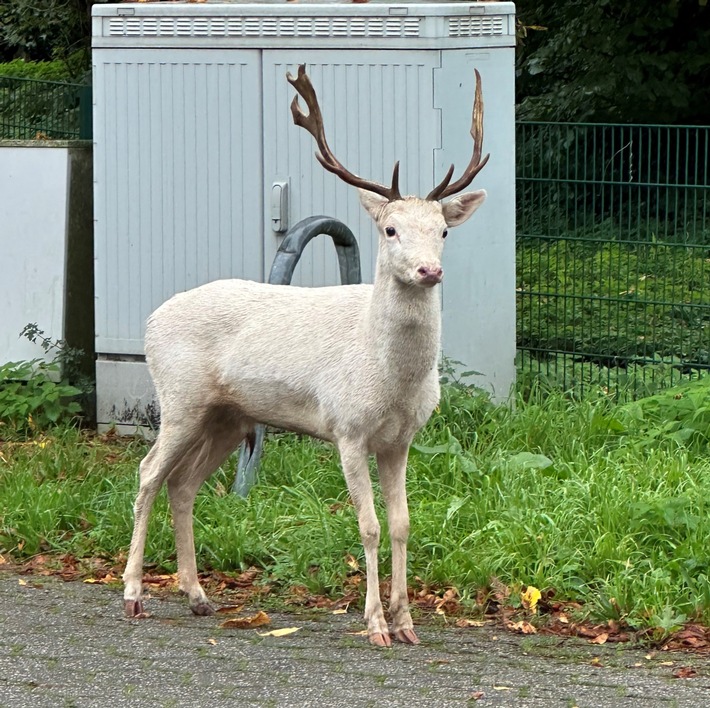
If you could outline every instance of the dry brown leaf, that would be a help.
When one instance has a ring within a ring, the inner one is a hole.
[[[477,627],[484,627],[487,623],[486,621],[474,620],[463,618],[459,618],[455,623],[456,626],[460,628]]]
[[[217,608],[216,613],[219,614],[237,614],[242,612],[244,605],[225,605]]]
[[[242,629],[253,628],[265,625],[270,623],[270,619],[266,613],[262,611],[260,611],[254,615],[246,617],[228,619],[221,623],[219,626],[224,629]]]
[[[294,633],[300,630],[300,627],[291,627],[285,628],[275,629],[271,631],[262,633],[256,633],[260,636],[264,637],[269,636],[280,637],[289,635]]]
[[[528,622],[524,621],[517,622],[506,622],[506,628],[512,631],[524,634],[535,634],[537,631],[535,627]]]
[[[4,556],[0,555],[0,565],[6,564],[8,562]]]
[[[683,679],[692,678],[697,676],[697,672],[694,668],[690,667],[680,667],[674,671],[673,670],[672,676],[675,678],[681,678]]]
[[[469,696],[469,700],[476,701],[483,699],[485,697],[485,693],[482,691],[474,691],[476,692],[472,692]]]
[[[602,633],[595,637],[596,638],[590,640],[590,643],[594,644],[601,645],[606,643],[609,637],[608,633]]]

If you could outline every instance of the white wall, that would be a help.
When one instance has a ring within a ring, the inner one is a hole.
[[[29,143],[20,147],[0,145],[0,362],[35,359],[45,356],[42,347],[18,336],[26,324],[34,322],[51,338],[63,338],[68,175],[69,151],[67,147],[33,147]]]

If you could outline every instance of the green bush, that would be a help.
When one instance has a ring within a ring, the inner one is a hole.
[[[82,393],[79,389],[64,382],[55,380],[59,373],[59,366],[54,363],[48,364],[40,360],[22,362],[11,362],[0,366],[0,438],[13,438],[30,436],[37,432],[46,430],[58,424],[68,422],[81,411],[81,407],[75,399]]]

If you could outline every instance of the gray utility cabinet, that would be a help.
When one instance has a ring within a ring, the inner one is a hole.
[[[289,105],[295,92],[284,77],[304,62],[318,92],[330,145],[341,161],[357,174],[388,183],[395,160],[400,159],[402,193],[426,195],[454,162],[460,175],[472,155],[470,126],[476,68],[481,72],[485,107],[485,149],[492,157],[471,188],[486,188],[489,200],[468,223],[452,231],[445,248],[443,296],[443,353],[482,374],[472,381],[504,398],[514,380],[515,331],[514,228],[514,4],[506,3],[275,3],[183,3],[93,5],[93,36],[95,175],[95,240],[97,386],[99,423],[132,425],[151,418],[153,396],[142,355],[145,323],[150,312],[173,294],[219,278],[265,279],[286,227],[317,213],[340,218],[359,236],[364,281],[372,281],[377,242],[373,226],[359,204],[356,191],[322,169],[315,158],[312,137],[292,124]],[[314,286],[338,283],[337,255],[328,238],[310,243],[295,273],[293,284]]]

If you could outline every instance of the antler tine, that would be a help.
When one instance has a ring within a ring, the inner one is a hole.
[[[474,148],[471,160],[463,174],[456,182],[449,184],[451,178],[453,174],[454,166],[452,165],[441,183],[430,192],[426,200],[439,200],[452,195],[466,188],[483,168],[489,160],[490,154],[481,159],[483,139],[483,115],[484,111],[480,73],[475,69],[476,83],[475,98],[472,113],[471,135],[474,142]]]
[[[392,180],[392,184],[389,188],[379,183],[364,179],[347,170],[337,159],[329,147],[326,140],[322,115],[318,102],[317,96],[310,79],[306,73],[305,64],[299,66],[297,79],[287,72],[287,79],[305,101],[309,112],[306,116],[299,104],[298,96],[295,96],[291,104],[291,109],[293,120],[296,125],[305,129],[315,138],[318,149],[316,157],[323,167],[347,183],[365,190],[376,193],[392,201],[402,199],[398,186],[399,168],[399,162],[395,164]]]

